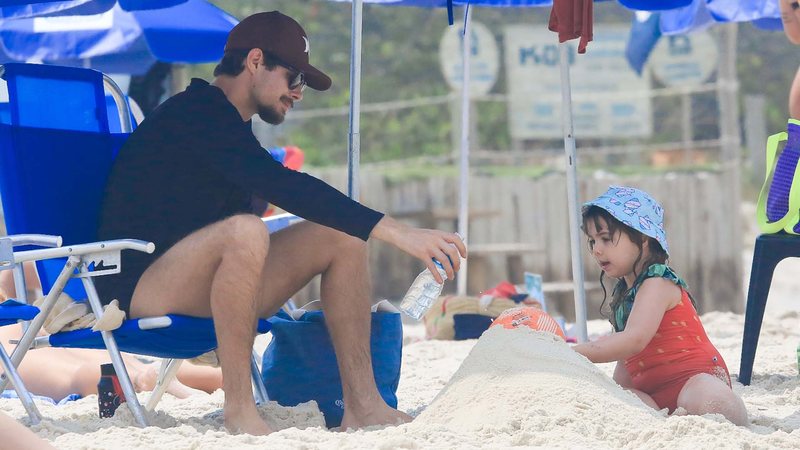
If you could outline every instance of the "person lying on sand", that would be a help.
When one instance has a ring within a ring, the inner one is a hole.
[[[49,397],[57,401],[76,393],[82,397],[97,394],[97,384],[100,378],[100,365],[111,362],[106,350],[55,348],[42,348],[29,351],[18,368],[21,377],[29,391],[33,394]],[[178,370],[177,378],[169,385],[167,392],[179,398],[185,398],[194,394],[210,393],[222,387],[222,375],[220,369],[206,366],[199,366],[186,362]],[[158,374],[155,364],[147,364],[128,354],[123,354],[124,363],[137,392],[154,390]],[[20,325],[0,326],[0,340],[8,353],[12,353],[14,346],[10,341],[21,338],[22,330]],[[16,297],[12,277],[2,276],[0,280],[0,302]],[[35,286],[39,283],[34,271],[26,274],[29,286]]]
[[[741,398],[732,391],[730,375],[721,355],[710,341],[698,316],[694,300],[688,292],[686,283],[667,265],[668,249],[663,223],[663,208],[645,192],[633,188],[612,186],[607,192],[583,206],[583,230],[588,238],[589,249],[601,269],[601,284],[605,276],[618,279],[612,293],[610,321],[616,333],[599,340],[575,345],[574,350],[596,363],[618,361],[613,380],[640,397],[644,403],[657,409],[667,408],[671,414],[681,407],[689,414],[720,413],[736,425],[748,425],[747,411]]]
[[[28,352],[18,368],[19,373],[25,385],[32,394],[49,397],[58,401],[74,393],[84,397],[97,394],[97,384],[100,378],[100,365],[112,362],[106,350],[58,348],[40,348]],[[210,393],[222,387],[222,378],[220,369],[206,366],[199,366],[186,362],[179,368],[177,376],[167,388],[167,392],[178,398],[186,398],[192,395]],[[151,391],[155,388],[158,374],[158,363],[145,363],[131,355],[123,353],[123,360],[136,392]],[[20,324],[0,327],[0,339],[9,355],[15,347],[9,341],[21,338],[22,332]]]

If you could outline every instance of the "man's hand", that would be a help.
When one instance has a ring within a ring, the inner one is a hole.
[[[453,279],[460,266],[460,259],[468,257],[466,247],[459,234],[427,229],[413,228],[397,221],[388,216],[384,216],[373,229],[371,237],[390,243],[403,251],[423,261],[439,283],[445,282],[440,276],[433,261],[434,257],[442,265],[449,279]]]

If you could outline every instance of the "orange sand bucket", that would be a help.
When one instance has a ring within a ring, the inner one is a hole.
[[[537,331],[549,332],[557,335],[564,339],[566,339],[563,331],[557,322],[549,315],[542,310],[534,307],[517,307],[504,311],[489,327],[500,326],[509,329],[521,327],[527,327]]]

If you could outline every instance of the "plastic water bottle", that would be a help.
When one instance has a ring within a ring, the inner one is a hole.
[[[113,417],[117,408],[126,401],[118,379],[112,364],[101,364],[101,376],[98,385],[98,398],[99,416],[102,418],[108,418]]]
[[[415,279],[401,302],[400,309],[408,315],[419,321],[422,317],[441,294],[443,288],[443,284],[439,284],[430,270],[424,269]],[[446,279],[447,275],[441,263],[434,259],[433,261],[443,281]]]

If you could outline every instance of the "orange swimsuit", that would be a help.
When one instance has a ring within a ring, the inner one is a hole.
[[[723,359],[717,350],[709,340],[686,290],[681,287],[682,295],[680,303],[665,313],[657,332],[644,350],[625,360],[625,366],[629,373],[632,381],[632,387],[650,395],[660,408],[668,408],[671,414],[677,407],[677,398],[686,381],[693,376],[702,373],[707,373],[717,377],[730,386],[731,382],[728,370]]]

